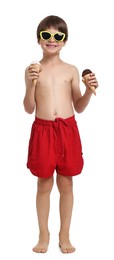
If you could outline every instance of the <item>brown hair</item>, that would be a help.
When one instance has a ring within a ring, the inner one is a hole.
[[[40,37],[40,31],[46,30],[48,28],[54,27],[56,29],[61,32],[65,33],[65,37],[64,41],[66,42],[68,38],[68,28],[66,23],[63,19],[59,17],[54,15],[50,15],[50,16],[45,17],[39,24],[37,28],[37,38],[39,43]]]

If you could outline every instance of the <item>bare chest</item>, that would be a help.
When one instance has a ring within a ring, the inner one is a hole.
[[[39,76],[37,87],[43,91],[43,89],[47,90],[60,91],[61,89],[61,91],[65,90],[64,91],[70,88],[71,82],[71,78],[69,74],[67,73],[69,72],[64,71],[64,72],[60,70],[48,70],[44,69],[44,71],[43,69]]]

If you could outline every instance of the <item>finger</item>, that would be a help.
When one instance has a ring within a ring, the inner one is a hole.
[[[28,77],[34,76],[39,77],[39,72],[33,71],[29,71],[27,74]]]
[[[33,76],[29,77],[30,82],[31,81],[36,80],[38,80],[38,77],[34,76]]]
[[[89,74],[88,80],[97,80],[95,76],[93,75],[90,76]]]
[[[97,83],[99,82],[95,79],[92,79],[88,80],[89,85],[90,84],[93,83]]]
[[[95,73],[94,74],[93,72],[89,74],[90,77],[94,77],[93,76],[95,77]]]
[[[35,69],[40,71],[41,69],[41,65],[37,64],[30,64],[29,69]]]
[[[39,78],[39,72],[34,70],[29,70],[27,74],[29,75],[27,76],[38,76]]]
[[[31,80],[40,78],[38,77],[39,76],[33,75],[28,78]]]
[[[34,68],[30,67],[29,66],[28,71],[33,72],[38,72],[38,69],[33,67]]]
[[[90,85],[88,86],[94,86],[96,89],[98,86],[98,82],[92,82],[88,84]]]

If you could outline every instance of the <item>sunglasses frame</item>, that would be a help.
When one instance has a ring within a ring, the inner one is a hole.
[[[51,33],[48,31],[40,31],[40,38],[43,40],[50,40],[52,36],[53,38],[54,36],[54,40],[57,42],[61,42],[64,41],[65,37],[65,33],[61,32]],[[42,33],[49,33],[50,35],[51,36],[47,39],[44,39],[42,35]],[[56,34],[62,34],[63,36],[62,40],[57,40],[55,37]]]

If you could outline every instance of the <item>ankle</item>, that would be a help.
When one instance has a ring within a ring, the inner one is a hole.
[[[44,237],[45,239],[45,237],[49,238],[50,234],[49,231],[40,231],[39,234],[39,238]]]
[[[69,231],[67,230],[61,229],[59,233],[59,238],[60,238],[64,237],[69,238]]]

